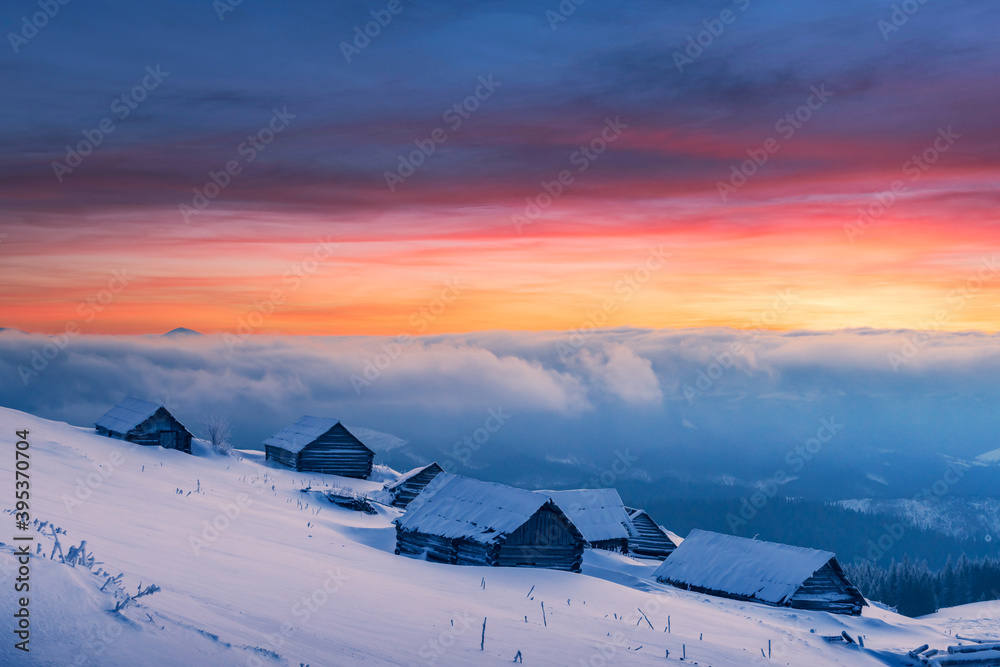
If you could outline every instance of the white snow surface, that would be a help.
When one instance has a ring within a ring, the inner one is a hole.
[[[75,427],[0,407],[1,476],[0,585],[0,665],[200,666],[279,665],[322,667],[346,665],[510,665],[519,650],[526,666],[699,664],[712,666],[789,665],[802,667],[904,665],[901,655],[925,642],[938,649],[957,643],[953,636],[1000,637],[997,605],[971,605],[912,620],[878,608],[866,608],[861,618],[775,608],[700,595],[660,585],[651,577],[655,564],[608,552],[586,552],[582,574],[543,570],[448,566],[393,555],[395,509],[382,507],[372,516],[329,505],[321,493],[335,485],[371,494],[383,483],[263,468],[260,455],[237,459],[217,456],[200,440],[192,444],[193,456],[167,449],[137,447]],[[59,526],[63,551],[85,540],[101,574],[48,559],[53,540],[35,532],[46,553],[30,561],[31,654],[14,650],[13,622],[16,563],[10,539],[16,532],[12,515],[15,431],[29,429],[32,518]],[[131,594],[152,583],[162,588],[115,615],[103,572],[122,575],[122,588]],[[825,642],[821,635],[864,635],[866,649]],[[762,658],[771,640],[772,660]],[[487,622],[482,651],[480,645],[484,618]]]
[[[984,453],[976,457],[977,460],[984,463],[1000,463],[1000,449],[996,449],[991,451]]]

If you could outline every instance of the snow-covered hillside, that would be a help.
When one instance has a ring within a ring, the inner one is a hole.
[[[0,665],[98,665],[508,665],[520,654],[525,665],[665,665],[687,654],[686,664],[725,666],[767,665],[824,666],[904,665],[904,653],[924,643],[940,648],[957,642],[948,632],[1000,638],[999,610],[985,604],[950,610],[926,619],[907,619],[872,606],[861,619],[771,608],[698,595],[660,586],[649,577],[656,564],[604,552],[586,554],[583,574],[541,570],[459,567],[423,562],[393,555],[396,510],[377,505],[378,514],[368,515],[332,506],[319,491],[334,486],[375,494],[382,484],[270,469],[253,457],[238,459],[215,456],[196,440],[193,456],[158,448],[144,449],[98,436],[91,431],[0,408],[2,497],[0,564],[4,626]],[[16,651],[12,633],[17,565],[9,537],[18,534],[14,522],[15,431],[30,431],[31,519],[46,523],[43,533],[31,530],[43,553],[31,560],[30,584],[31,654]],[[64,553],[83,542],[96,561],[91,567],[69,566],[47,558],[54,546],[53,525]],[[864,637],[865,649],[826,642],[821,636],[844,632]],[[113,614],[116,604],[152,584],[160,588]],[[121,573],[120,585],[107,580]]]
[[[962,539],[976,539],[990,541],[1000,539],[1000,498],[954,496],[929,499],[850,499],[834,503],[844,508],[867,514],[885,515],[900,519],[908,525],[934,531]]]

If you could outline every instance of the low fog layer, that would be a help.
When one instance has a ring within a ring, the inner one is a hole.
[[[825,471],[866,461],[865,476],[875,486],[892,479],[891,461],[970,459],[1000,446],[1000,336],[979,334],[858,331],[771,333],[725,329],[657,330],[620,329],[578,332],[494,332],[415,338],[344,337],[102,336],[51,337],[0,331],[0,404],[77,425],[90,425],[110,406],[128,395],[162,402],[198,436],[203,418],[219,413],[233,420],[235,446],[260,449],[262,440],[304,414],[328,416],[403,439],[381,448],[383,461],[402,468],[436,458],[457,471],[527,484],[588,483],[617,464],[614,481],[702,480],[722,484],[765,479],[778,469],[797,479],[817,459]]]

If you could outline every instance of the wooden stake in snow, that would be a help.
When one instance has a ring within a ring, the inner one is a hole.
[[[668,614],[668,621],[666,630],[669,635],[671,632],[670,628],[671,622],[671,618]]]
[[[641,614],[643,619],[645,619],[651,630],[655,630],[652,625],[648,618],[645,614],[641,609],[642,608],[638,608],[639,613]]]
[[[546,628],[547,626],[546,616],[545,613],[544,603],[542,600],[541,605],[541,606],[543,617],[543,623]]]
[[[522,655],[521,657],[521,652],[518,650],[513,662],[523,664]]]
[[[771,659],[771,641],[769,638],[768,643],[768,659]]]
[[[484,649],[485,633],[487,619],[488,618],[484,617],[484,622],[482,627],[481,644],[481,651],[485,650]]]
[[[534,590],[535,586],[533,585],[527,594],[526,597],[530,597],[532,591]]]
[[[682,644],[682,659],[686,659],[686,645]]]

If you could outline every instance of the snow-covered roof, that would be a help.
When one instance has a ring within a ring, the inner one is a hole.
[[[492,483],[461,476],[442,473],[434,478],[410,504],[405,514],[395,521],[401,529],[449,538],[462,538],[486,544],[493,542],[500,536],[515,531],[551,499],[546,495],[497,483]]]
[[[595,542],[638,537],[618,492],[612,488],[602,489],[583,489],[556,491],[539,491],[538,493],[550,496],[580,531],[588,542]]]
[[[427,465],[415,468],[404,474],[395,481],[393,482],[388,482],[383,486],[387,490],[393,490],[402,485],[406,482],[429,468],[436,465],[438,469],[441,469],[440,465],[435,462],[433,462]]]
[[[661,525],[656,523],[646,510],[626,507],[625,509],[630,519],[634,521],[644,516],[659,530],[676,545],[680,545],[684,538],[681,537]]]
[[[95,422],[95,426],[105,429],[110,432],[125,435],[152,416],[163,405],[135,398],[130,397],[123,400]]]
[[[643,509],[630,508],[626,507],[626,511],[630,518],[636,518],[640,516],[644,515],[650,518],[647,512]]]
[[[675,533],[667,529],[664,529],[667,536],[677,547],[686,539],[681,537]],[[658,526],[661,528],[663,526]]]
[[[818,570],[835,557],[835,553],[743,538],[694,529],[654,573],[655,578],[675,584],[683,584],[780,605],[789,598]]]
[[[336,419],[307,416],[301,417],[298,421],[265,440],[264,444],[284,449],[297,454],[307,445],[326,433],[340,422]]]

